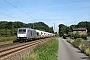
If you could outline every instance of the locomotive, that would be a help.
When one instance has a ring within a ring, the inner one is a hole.
[[[17,39],[13,42],[24,42],[37,39],[46,38],[50,37],[55,36],[55,34],[43,31],[37,30],[30,28],[18,28],[17,35]]]

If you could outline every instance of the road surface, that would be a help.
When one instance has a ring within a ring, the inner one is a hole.
[[[90,60],[89,58],[87,58],[89,57],[84,54],[79,51],[81,50],[77,50],[79,49],[73,47],[72,45],[67,42],[65,42],[67,41],[62,38],[57,39],[59,40],[59,45],[58,56],[58,60]]]

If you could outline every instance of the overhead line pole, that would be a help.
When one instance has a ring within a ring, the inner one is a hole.
[[[55,23],[53,23],[54,25],[54,34],[55,32]]]
[[[33,30],[34,28],[34,22],[33,24]]]

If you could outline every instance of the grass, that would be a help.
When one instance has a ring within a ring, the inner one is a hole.
[[[57,60],[58,48],[58,42],[57,38],[55,38],[51,40],[44,43],[45,44],[39,45],[27,56],[21,59],[24,60]]]
[[[88,40],[84,40],[80,38],[79,38],[75,40],[71,39],[68,39],[67,41],[76,47],[82,51],[80,52],[82,52],[89,56],[90,58],[90,41]]]
[[[13,41],[17,38],[14,36],[10,36],[12,37],[0,37],[0,45],[6,44],[13,43]]]

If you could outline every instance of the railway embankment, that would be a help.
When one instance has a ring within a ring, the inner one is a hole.
[[[79,38],[77,39],[67,39],[68,42],[72,44],[72,45],[80,50],[82,51],[80,52],[82,52],[89,56],[90,58],[90,40],[86,40]]]
[[[55,38],[51,37],[53,38],[48,38],[37,40],[23,44],[14,46],[13,48],[13,46],[9,48],[4,49],[6,50],[0,51],[0,60],[19,60],[24,57],[29,55],[31,52],[31,50],[32,52],[34,48],[41,45],[46,42],[50,40],[53,40]]]
[[[33,50],[30,54],[25,57],[24,57],[20,60],[30,60],[28,59],[33,60],[57,60],[58,50],[58,39],[57,38],[53,38],[43,44],[41,44],[36,47],[35,46],[35,50],[34,48]]]

